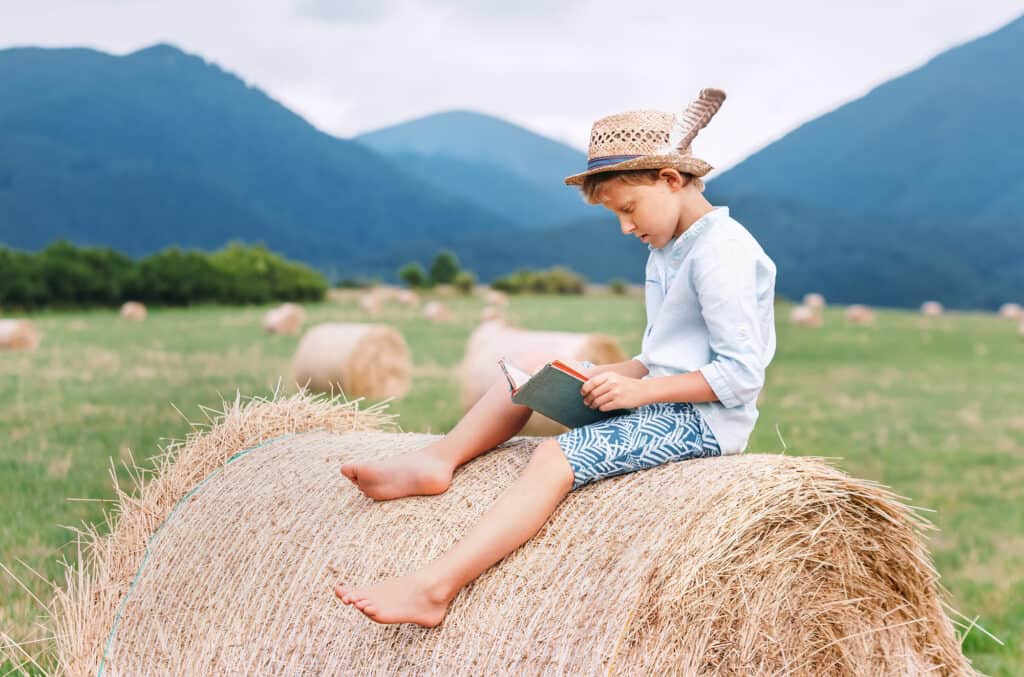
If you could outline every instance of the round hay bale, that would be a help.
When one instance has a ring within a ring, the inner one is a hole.
[[[506,306],[508,303],[508,296],[504,293],[498,290],[492,289],[487,289],[484,294],[485,303],[494,306]]]
[[[392,397],[399,398],[407,394],[411,386],[412,365],[410,351],[402,335],[392,327],[384,325],[327,323],[311,327],[301,338],[292,362],[292,380],[301,387],[306,387],[315,392],[342,392],[349,398],[365,397],[375,399]]]
[[[419,303],[419,296],[414,291],[407,289],[402,289],[397,294],[396,298],[401,305],[408,307],[416,307]]]
[[[120,309],[120,315],[122,318],[134,321],[142,321],[146,319],[148,313],[145,305],[141,303],[132,301],[128,301],[123,304]]]
[[[451,322],[454,319],[448,307],[439,301],[430,301],[424,308],[423,314],[425,318],[432,322],[439,323]]]
[[[359,298],[359,307],[364,313],[370,316],[376,316],[380,314],[383,304],[383,299],[379,293],[370,291]]]
[[[789,317],[791,324],[799,326],[816,328],[823,326],[823,319],[822,314],[807,306],[800,305],[792,308]]]
[[[941,316],[944,311],[942,304],[936,301],[927,301],[921,305],[921,313],[926,316],[931,317]]]
[[[34,324],[28,320],[0,319],[0,350],[25,351],[33,351],[38,348],[40,341],[40,335]]]
[[[425,447],[435,436],[376,432],[305,432],[252,447],[224,444],[211,453],[222,465],[164,469],[193,479],[187,499],[163,508],[128,539],[101,540],[97,564],[67,578],[72,589],[57,600],[54,617],[61,667],[73,674],[116,674],[562,674],[583,675],[720,674],[873,675],[972,672],[944,609],[938,578],[920,533],[927,524],[880,485],[851,478],[819,459],[753,454],[687,461],[608,479],[569,494],[538,534],[459,593],[440,627],[428,630],[409,625],[379,626],[332,597],[332,586],[341,581],[358,584],[412,571],[446,551],[519,475],[538,439],[518,438],[463,466],[443,495],[374,502],[338,478],[339,465]],[[120,521],[136,519],[150,505],[124,499]]]
[[[502,308],[495,306],[485,306],[481,312],[481,321],[485,322],[504,319],[504,314]]]
[[[824,309],[826,305],[824,296],[819,293],[808,293],[803,298],[803,305],[819,311]]]
[[[306,312],[302,306],[292,303],[285,303],[268,311],[264,316],[263,327],[269,333],[284,335],[297,335],[306,321]]]
[[[845,312],[845,318],[850,324],[861,325],[866,325],[873,324],[875,319],[875,314],[871,309],[864,305],[859,304],[855,304],[848,307]]]
[[[540,356],[549,359],[587,360],[595,364],[605,364],[623,361],[628,358],[616,340],[601,334],[531,331],[511,327],[501,320],[482,323],[470,336],[460,369],[461,393],[463,408],[468,411],[502,375],[496,360],[503,357],[523,368],[529,368],[527,362]],[[565,427],[535,412],[522,430],[525,435],[554,435],[565,431]]]
[[[999,312],[1000,317],[1007,319],[1013,319],[1024,318],[1024,311],[1020,305],[1016,303],[1005,303],[1000,307]]]

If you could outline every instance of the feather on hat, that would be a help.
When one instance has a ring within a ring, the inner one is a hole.
[[[634,111],[616,114],[599,119],[592,127],[588,156],[587,171],[567,177],[564,182],[568,185],[581,185],[586,176],[606,172],[673,167],[681,172],[700,177],[713,169],[707,162],[692,156],[690,145],[700,130],[705,127],[720,108],[726,97],[725,92],[719,89],[705,88],[700,91],[698,98],[678,114],[648,110]]]

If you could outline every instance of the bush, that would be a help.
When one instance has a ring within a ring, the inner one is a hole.
[[[464,295],[468,295],[472,293],[476,284],[476,277],[472,272],[466,271],[460,271],[456,276],[453,283],[456,288]]]
[[[437,254],[430,267],[429,279],[432,285],[449,284],[453,284],[460,271],[460,266],[454,253],[447,250],[443,250]]]
[[[615,295],[625,295],[628,290],[628,285],[626,281],[620,278],[615,278],[609,281],[608,286],[611,293]]]
[[[491,287],[509,293],[570,294],[584,294],[586,281],[584,277],[564,267],[554,267],[544,271],[521,270],[493,281]]]
[[[232,303],[261,303],[273,300],[309,301],[323,299],[328,285],[323,275],[304,265],[286,260],[260,245],[250,246],[234,243],[212,254],[172,247],[136,261],[107,248],[77,247],[65,241],[57,241],[35,255],[0,248],[0,305],[32,309],[45,306],[117,306],[129,299],[162,306],[209,302]]]
[[[398,272],[398,276],[405,284],[411,288],[421,288],[426,286],[427,280],[426,272],[419,263],[412,262],[403,266]]]

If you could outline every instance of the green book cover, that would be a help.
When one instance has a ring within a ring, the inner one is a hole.
[[[557,361],[548,364],[532,375],[509,364],[504,360],[498,360],[509,382],[513,402],[527,407],[570,428],[575,428],[607,418],[624,414],[629,410],[602,411],[588,407],[584,402],[580,389],[586,379],[572,368]]]

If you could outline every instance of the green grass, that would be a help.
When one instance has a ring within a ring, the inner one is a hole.
[[[829,456],[851,474],[883,482],[915,504],[938,511],[929,516],[939,529],[929,544],[955,606],[1007,643],[1002,647],[975,630],[966,637],[964,648],[980,670],[997,676],[1023,673],[1024,590],[1024,478],[1024,346],[1012,324],[989,315],[952,315],[928,320],[912,313],[881,312],[874,327],[846,327],[838,310],[828,310],[823,329],[801,329],[779,322],[778,350],[762,397],[760,421],[751,441],[751,451]],[[21,561],[52,580],[61,577],[59,557],[70,536],[65,527],[98,520],[103,503],[68,498],[108,499],[111,495],[110,460],[149,457],[162,439],[180,437],[190,428],[172,403],[193,420],[202,420],[198,405],[218,406],[222,396],[268,394],[286,374],[298,338],[267,336],[259,329],[264,308],[205,308],[154,310],[143,324],[120,321],[113,312],[49,313],[34,317],[43,333],[43,344],[35,354],[0,353],[0,561],[15,570],[36,595],[46,598],[47,585],[30,574]],[[398,325],[411,347],[416,368],[413,392],[391,407],[404,430],[440,433],[450,429],[460,415],[457,384],[451,375],[482,307],[477,299],[450,299],[457,321],[447,326],[428,323],[415,312],[390,306],[379,320]],[[589,296],[560,298],[522,297],[511,300],[510,316],[525,328],[603,332],[619,338],[628,354],[637,353],[644,321],[643,301],[635,297]],[[0,573],[0,628],[27,639],[36,635],[37,605],[11,578]],[[362,319],[354,300],[310,307],[310,322]]]

